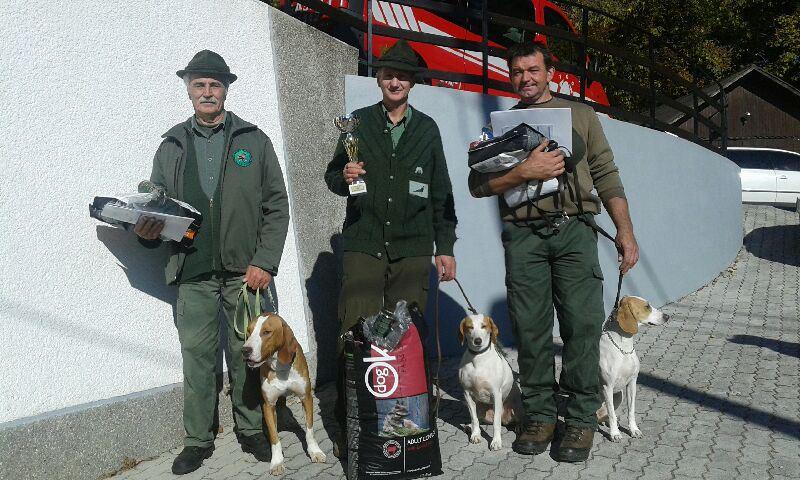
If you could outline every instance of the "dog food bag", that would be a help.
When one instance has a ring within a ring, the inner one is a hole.
[[[424,329],[420,320],[413,319],[405,302],[401,300],[394,312],[384,311],[361,322],[345,335],[345,344],[348,452],[349,456],[347,476],[350,480],[373,479],[408,479],[441,474],[441,461],[434,413],[430,403],[432,398],[425,353],[420,331]]]

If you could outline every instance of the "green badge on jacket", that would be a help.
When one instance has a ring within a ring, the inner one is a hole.
[[[240,166],[245,167],[249,166],[252,162],[252,157],[250,152],[244,149],[240,149],[233,153],[233,158],[236,163]]]

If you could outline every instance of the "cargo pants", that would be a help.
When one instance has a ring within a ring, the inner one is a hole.
[[[338,307],[338,316],[341,323],[340,334],[337,345],[338,358],[337,397],[335,408],[335,417],[340,426],[344,428],[346,417],[344,393],[344,373],[343,342],[342,335],[359,322],[359,318],[377,314],[385,306],[393,311],[397,301],[405,300],[410,304],[415,302],[424,310],[427,300],[431,262],[431,257],[427,256],[408,257],[390,261],[385,254],[380,258],[360,252],[344,252],[342,284]]]
[[[552,424],[556,422],[557,412],[554,394],[557,389],[569,397],[565,414],[566,423],[582,428],[596,428],[596,410],[600,407],[599,386],[599,339],[604,318],[603,291],[603,278],[597,254],[597,236],[593,229],[577,218],[572,218],[555,230],[550,228],[542,221],[503,224],[502,240],[505,251],[506,281],[510,319],[515,330],[518,348],[519,377],[524,406],[528,420]],[[562,353],[562,370],[559,382],[555,384],[555,367],[552,335],[554,305],[558,317],[561,336],[565,344]]]
[[[226,326],[228,355],[226,360],[231,388],[231,397],[236,434],[240,436],[247,436],[262,433],[261,397],[259,371],[246,368],[241,352],[244,341],[234,330],[234,314],[243,276],[232,273],[213,273],[179,284],[177,304],[177,325],[183,363],[184,389],[184,401],[183,420],[185,431],[184,446],[208,447],[214,444],[218,395],[216,366],[220,347],[218,313],[222,310]],[[251,292],[250,305],[256,305]]]

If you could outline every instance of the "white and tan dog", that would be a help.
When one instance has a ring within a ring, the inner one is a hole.
[[[607,421],[611,440],[618,443],[622,438],[615,409],[621,404],[623,393],[627,401],[629,429],[633,437],[641,437],[642,433],[636,424],[635,413],[636,387],[640,366],[639,359],[635,351],[633,337],[638,332],[639,324],[661,325],[670,317],[652,306],[643,297],[627,296],[621,299],[615,314],[610,317],[606,324],[599,343],[599,363],[601,387],[603,393],[604,403],[596,414],[600,423]]]
[[[327,459],[315,439],[313,433],[313,400],[311,383],[307,364],[304,354],[291,329],[281,317],[275,314],[268,314],[259,317],[249,323],[247,330],[247,338],[242,349],[242,353],[248,367],[260,369],[263,414],[268,430],[272,453],[270,468],[271,475],[279,475],[284,473],[283,456],[281,444],[278,436],[276,404],[279,398],[288,394],[293,394],[301,398],[305,415],[307,452],[313,463],[324,463]]]
[[[459,339],[462,345],[466,342],[467,348],[462,357],[459,368],[459,380],[464,391],[465,401],[470,414],[471,422],[470,443],[477,443],[481,442],[481,431],[479,425],[479,418],[494,425],[490,450],[502,449],[501,424],[507,425],[522,412],[519,390],[516,386],[512,370],[507,360],[500,353],[497,347],[498,329],[489,316],[477,314],[466,316],[459,325]]]

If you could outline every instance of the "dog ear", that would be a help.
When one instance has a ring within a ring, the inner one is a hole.
[[[285,364],[291,362],[295,352],[297,344],[295,336],[292,330],[283,318],[280,317],[283,333],[283,340],[285,349],[282,348],[278,350],[278,358],[280,362]]]
[[[491,317],[484,315],[485,319],[488,321],[490,332],[491,342],[497,346],[498,342],[499,330]]]
[[[635,335],[638,331],[638,322],[633,312],[630,302],[624,299],[620,303],[617,312],[617,322],[623,331],[631,335]]]
[[[460,345],[464,346],[466,325],[468,318],[465,317],[460,323],[459,330],[459,341]]]

